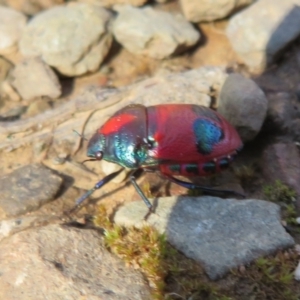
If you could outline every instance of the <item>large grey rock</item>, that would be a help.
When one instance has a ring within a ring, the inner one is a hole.
[[[254,0],[213,0],[215,1],[207,0],[201,0],[201,2],[196,0],[180,0],[180,4],[183,12],[186,19],[192,22],[211,21],[223,18],[227,16],[235,10],[242,7],[254,2]]]
[[[97,69],[105,57],[110,47],[112,41],[112,37],[108,30],[108,25],[112,14],[107,10],[99,6],[81,3],[72,3],[65,6],[57,6],[36,15],[28,24],[24,31],[19,45],[21,53],[25,56],[40,56],[49,65],[54,67],[61,73],[65,75],[72,76],[79,75],[97,70]]]
[[[42,96],[47,96],[55,99],[61,95],[61,87],[57,76],[51,68],[46,64],[38,57],[33,58],[29,58],[25,59],[21,62],[15,66],[12,75],[13,77],[12,84],[17,90],[23,99],[31,99]]]
[[[249,67],[252,71],[260,72],[264,70],[267,65],[271,62],[277,54],[300,34],[300,0],[288,0],[284,1],[278,0],[261,0],[254,3],[254,4],[232,17],[229,22],[226,32],[229,39],[234,49]]]
[[[152,57],[158,59],[166,58],[175,53],[181,52],[193,46],[200,39],[200,33],[188,22],[180,15],[156,10],[148,6],[143,8],[137,8],[127,5],[119,6],[116,9],[119,13],[113,25],[113,32],[115,37],[121,45],[125,47],[129,51],[136,54],[140,54]]]
[[[250,79],[248,79],[239,74],[230,74],[227,78],[221,90],[219,99],[218,112],[225,116],[228,121],[237,129],[243,141],[250,141],[258,134],[262,126],[266,116],[268,107],[268,101],[264,93],[256,83]]]
[[[14,216],[31,211],[35,210],[44,204],[52,200],[58,192],[62,182],[62,178],[55,174],[50,169],[38,164],[31,165],[28,165],[18,169],[7,175],[0,177],[0,189],[1,193],[0,200],[0,216]]]
[[[10,300],[14,299],[57,300],[72,300],[85,299],[98,300],[102,299],[111,300],[145,300],[150,299],[149,289],[140,273],[129,268],[119,259],[106,250],[98,233],[92,230],[79,230],[74,228],[55,225],[48,226],[20,232],[2,241],[0,245],[0,299]]]
[[[161,233],[165,232],[170,243],[189,257],[202,263],[209,277],[213,280],[219,278],[231,269],[251,262],[260,256],[267,255],[274,252],[278,249],[288,247],[294,244],[293,238],[285,231],[280,222],[280,209],[278,205],[266,201],[250,199],[241,201],[232,199],[223,199],[215,197],[206,196],[197,198],[187,197],[177,197],[160,198],[155,204],[155,213],[148,217],[147,222],[157,228]],[[146,223],[143,219],[149,211],[142,201],[136,201],[121,207],[117,212],[114,219],[117,224],[128,226],[135,226],[139,227]]]

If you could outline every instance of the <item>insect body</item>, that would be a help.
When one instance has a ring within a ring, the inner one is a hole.
[[[177,179],[172,175],[195,176],[203,176],[218,172],[227,167],[242,147],[242,142],[236,130],[218,113],[206,107],[186,104],[169,104],[146,107],[141,105],[129,105],[120,110],[98,129],[89,142],[87,155],[92,161],[101,159],[118,164],[128,169],[158,170],[166,177],[173,182],[188,188],[198,188],[208,191],[214,190]],[[76,202],[79,204],[93,192],[118,175],[122,171],[118,171],[109,175],[99,182]],[[131,181],[149,208],[152,206],[138,186],[133,176]]]

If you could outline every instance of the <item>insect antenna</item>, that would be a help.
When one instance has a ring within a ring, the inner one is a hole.
[[[88,141],[88,139],[82,135],[82,134],[77,131],[78,130],[73,129],[73,132],[77,134],[80,138],[86,141]]]
[[[92,161],[97,161],[97,159],[92,158],[90,159],[86,159],[81,162],[81,164],[84,164],[85,162]]]

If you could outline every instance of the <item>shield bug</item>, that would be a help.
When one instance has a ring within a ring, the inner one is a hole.
[[[203,106],[184,104],[168,104],[147,107],[140,105],[129,105],[118,111],[99,128],[89,141],[87,153],[88,161],[99,161],[103,159],[110,162],[115,163],[125,168],[135,170],[158,171],[172,182],[190,189],[200,189],[207,192],[217,192],[239,194],[229,190],[217,190],[180,180],[173,176],[182,175],[187,177],[194,176],[206,176],[220,171],[227,168],[243,145],[241,140],[235,128],[223,117],[215,111]],[[95,191],[110,181],[120,173],[122,169],[107,176],[101,180],[81,197],[77,201],[77,207]],[[134,176],[130,176],[131,182],[149,209],[153,207],[138,185]]]

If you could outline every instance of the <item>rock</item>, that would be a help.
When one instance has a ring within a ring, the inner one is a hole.
[[[300,212],[300,188],[299,184],[300,180],[300,156],[299,151],[296,145],[292,141],[287,143],[277,143],[269,145],[264,151],[261,161],[262,166],[263,174],[267,180],[273,183],[277,180],[279,180],[292,188],[296,191],[298,196],[296,202],[298,212]]]
[[[211,106],[212,99],[211,96],[211,91],[214,90],[218,94],[228,75],[226,73],[223,68],[217,67],[204,67],[176,74],[171,74],[164,76],[159,76],[142,81],[134,87],[132,89],[129,96],[125,99],[127,103],[138,103],[146,106],[173,103],[187,103],[207,106]],[[119,109],[126,105],[125,103],[121,103]]]
[[[266,116],[268,104],[268,101],[263,91],[259,88],[255,82],[250,79],[245,78],[239,74],[230,74],[226,80],[222,88],[219,99],[218,111],[234,126],[236,127],[241,137],[244,142],[252,140],[257,135],[261,128]]]
[[[129,268],[119,259],[104,248],[102,239],[96,231],[90,230],[81,230],[65,226],[52,225],[20,232],[1,242],[0,253],[0,299],[32,299],[41,300],[46,298],[50,300],[66,299],[65,300],[81,299],[134,300],[151,300],[149,289],[140,273]]]
[[[23,99],[28,100],[37,97],[45,96],[49,97],[53,99],[58,98],[61,94],[61,86],[57,76],[51,68],[46,64],[38,57],[24,59],[21,63],[16,65],[12,75],[13,77],[12,83],[19,93]]]
[[[300,8],[299,10],[300,0],[294,0],[282,1],[278,0],[262,0],[254,2],[254,4],[232,17],[229,22],[226,33],[234,49],[239,55],[250,69],[255,72],[260,72],[264,70],[269,63],[271,63],[279,52],[298,36],[300,32]]]
[[[14,89],[9,81],[10,80],[6,80],[1,83],[0,91],[1,95],[8,97],[10,100],[15,101],[20,101],[21,99],[21,98],[17,91]]]
[[[148,6],[141,8],[137,8],[127,5],[123,6],[118,6],[116,9],[119,14],[113,24],[113,33],[118,42],[129,51],[133,53],[149,56],[156,59],[163,59],[173,54],[176,54],[185,50],[196,44],[200,37],[200,33],[194,29],[192,25],[185,20],[181,15],[155,10]]]
[[[9,53],[15,51],[18,42],[21,36],[22,32],[25,27],[27,20],[26,16],[19,12],[7,7],[0,6],[0,18],[1,22],[0,25],[0,54],[4,54]]]
[[[99,5],[103,7],[111,8],[115,6],[116,5],[125,5],[140,6],[144,5],[147,1],[148,0],[80,0],[80,2],[94,4]]]
[[[13,67],[12,63],[5,59],[1,57],[0,58],[0,98],[6,96],[8,96],[9,92],[7,88],[8,83],[7,85],[8,80],[6,80],[10,72]]]
[[[38,164],[34,164],[32,165],[28,165],[18,169],[7,175],[0,177],[0,188],[1,192],[0,205],[0,216],[14,216],[31,211],[35,210],[44,204],[52,200],[57,193],[62,183],[62,179],[47,168]]]
[[[105,9],[97,6],[81,3],[70,3],[69,5],[61,6],[57,6],[36,15],[28,24],[24,31],[19,45],[21,53],[25,56],[40,56],[49,65],[55,68],[61,73],[68,76],[73,76],[80,75],[97,70],[109,50],[112,40],[112,35],[106,31],[112,14]]]
[[[32,117],[52,108],[47,97],[40,97],[36,99],[31,103],[29,104],[27,109],[26,112],[23,117],[25,118]],[[45,98],[47,99],[44,99]]]
[[[300,119],[298,118],[293,120],[292,120],[290,124],[290,132],[292,135],[293,139],[299,143],[300,139]]]
[[[150,215],[147,219],[147,223],[152,224],[161,234],[165,231],[168,241],[187,256],[201,263],[212,280],[218,279],[230,270],[249,263],[259,257],[273,253],[278,249],[288,247],[294,244],[293,238],[285,231],[280,222],[280,209],[278,205],[270,202],[255,199],[241,201],[232,199],[223,199],[215,197],[206,196],[197,198],[187,197],[173,197],[161,198],[156,202],[155,213]],[[116,212],[114,220],[120,225],[141,227],[145,223],[144,218],[148,214],[148,209],[142,201],[128,203]]]
[[[219,1],[202,0],[200,4],[197,0],[180,0],[180,4],[184,15],[186,19],[192,22],[211,21],[219,19],[226,17],[233,12],[241,8],[254,2],[253,0],[217,0]]]
[[[18,11],[20,11],[27,15],[32,16],[43,10],[47,9],[55,5],[58,5],[63,3],[65,1],[61,0],[17,0],[19,1],[11,0],[2,0],[6,5],[7,6],[12,8]]]
[[[300,260],[294,272],[294,276],[295,280],[300,281]]]
[[[5,220],[0,221],[0,242],[5,238],[9,237],[11,235],[29,228],[31,228],[38,225],[39,224],[47,222],[52,217],[50,216],[25,216],[23,217]]]
[[[22,105],[13,105],[15,106],[4,113],[2,113],[0,117],[0,121],[12,121],[20,119],[20,118],[25,112],[27,108],[26,106]]]
[[[264,125],[264,128],[271,131],[283,132],[287,132],[288,130],[292,129],[292,121],[298,117],[299,117],[299,113],[300,107],[299,102],[295,93],[283,92],[276,93],[267,93],[268,103],[268,107],[266,121]]]
[[[0,57],[0,84],[6,79],[10,71],[13,67],[13,64],[4,58],[2,57]]]

